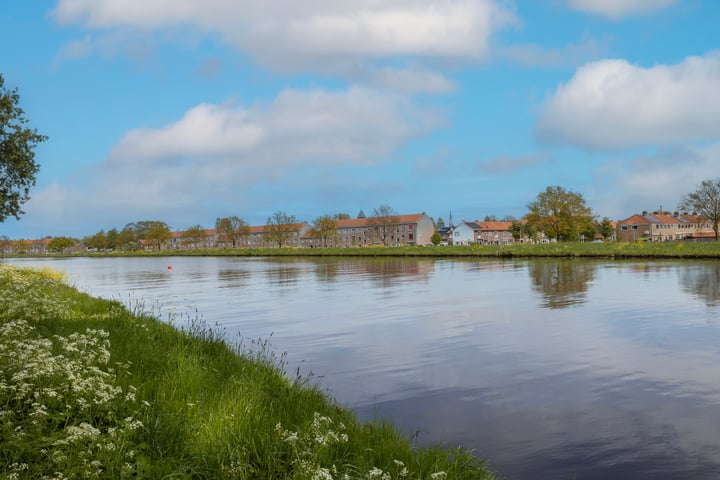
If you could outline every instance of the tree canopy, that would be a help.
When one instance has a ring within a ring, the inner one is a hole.
[[[231,242],[234,249],[239,241],[250,234],[250,227],[245,221],[237,216],[216,218],[215,227],[220,240],[223,242]]]
[[[392,207],[386,204],[381,205],[373,211],[373,215],[367,219],[377,239],[381,241],[384,245],[388,245],[388,239],[391,235],[391,232],[396,229],[399,222],[399,218]]]
[[[264,233],[266,241],[277,244],[278,248],[281,248],[299,231],[298,222],[295,216],[290,215],[283,211],[275,211],[267,220]]]
[[[528,205],[529,212],[526,217],[528,224],[534,225],[548,237],[559,241],[566,240],[577,240],[581,234],[588,234],[592,229],[594,233],[593,216],[591,209],[586,206],[584,197],[580,194],[563,188],[559,186],[548,186],[545,191],[538,194],[537,199]]]
[[[337,233],[338,223],[337,215],[335,216],[324,215],[315,219],[313,226],[313,236],[321,240],[323,247],[327,246],[327,241]]]
[[[0,74],[0,223],[4,222],[10,215],[18,219],[24,212],[20,206],[29,199],[29,188],[35,185],[36,177],[39,167],[35,160],[35,147],[48,138],[27,127],[28,122],[25,117],[23,109],[19,107],[19,96],[16,89],[9,90],[5,88],[3,76]]]
[[[710,180],[706,180],[701,183],[694,192],[686,194],[681,201],[678,208],[687,211],[692,211],[699,215],[711,223],[716,241],[720,238],[719,226],[720,220],[720,179],[714,181]]]

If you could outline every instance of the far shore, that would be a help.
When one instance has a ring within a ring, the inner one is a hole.
[[[61,254],[54,253],[42,254],[5,254],[4,258],[45,257],[136,257],[217,256],[260,257],[381,257],[438,258],[530,258],[534,257],[571,258],[627,259],[638,258],[697,259],[713,259],[720,258],[720,242],[637,242],[633,243],[621,242],[564,242],[540,245],[530,244],[504,245],[441,246],[389,247],[379,246],[351,248],[297,248],[293,247],[244,249],[240,248],[216,249],[143,250],[71,253]]]

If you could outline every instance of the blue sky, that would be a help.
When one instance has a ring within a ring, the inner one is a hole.
[[[254,225],[262,225],[273,211],[282,210],[308,222],[323,214],[368,212],[385,203],[400,213],[425,212],[434,218],[475,220],[489,215],[521,217],[538,193],[553,184],[582,193],[597,216],[622,219],[639,210],[671,209],[703,180],[720,177],[720,3],[712,0],[335,0],[60,0],[6,3],[0,13],[1,71],[8,87],[17,87],[30,124],[50,138],[35,151],[42,168],[22,218],[0,224],[0,233],[15,238],[68,235],[79,237],[140,220],[163,220],[175,230],[198,224],[212,228],[217,217],[237,215]]]

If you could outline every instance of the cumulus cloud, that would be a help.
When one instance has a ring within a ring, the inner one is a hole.
[[[284,205],[292,205],[299,195],[312,196],[319,177],[329,184],[334,176],[347,182],[348,172],[359,166],[361,170],[388,162],[394,153],[414,137],[421,136],[444,123],[443,117],[431,109],[419,107],[406,97],[365,88],[352,87],[344,90],[284,90],[268,103],[237,105],[232,103],[195,105],[175,121],[163,126],[138,128],[127,132],[114,146],[103,164],[84,174],[75,175],[71,183],[36,191],[27,206],[28,216],[60,231],[71,225],[119,225],[141,218],[175,219],[178,229],[198,221],[184,220],[190,211],[197,215],[208,209],[207,218],[214,218],[220,208],[267,204],[274,208]]]
[[[699,146],[688,146],[664,149],[655,154],[624,158],[606,163],[595,171],[593,185],[589,195],[592,199],[593,208],[603,216],[624,219],[635,213],[645,210],[652,211],[661,208],[674,211],[684,195],[695,190],[703,180],[716,179],[720,170],[720,143],[711,143]]]
[[[596,150],[633,148],[639,146],[699,140],[720,139],[720,98],[717,94],[720,89],[720,53],[714,52],[700,57],[689,57],[679,64],[654,66],[649,68],[633,65],[624,60],[602,60],[582,66],[568,83],[560,85],[540,111],[535,134],[541,141],[569,144]]]
[[[530,66],[565,67],[575,67],[592,60],[600,58],[606,50],[606,41],[599,41],[589,36],[578,43],[573,43],[561,48],[548,48],[535,44],[521,44],[497,48],[496,57]]]
[[[275,0],[264,2],[245,0],[127,0],[120,2],[113,0],[60,0],[52,15],[59,25],[79,25],[97,31],[171,31],[190,26],[199,32],[216,37],[253,57],[260,64],[284,71],[314,70],[324,72],[348,63],[380,61],[394,58],[417,57],[429,59],[478,59],[486,54],[490,37],[495,30],[515,21],[514,12],[496,0],[402,0],[398,2],[383,2],[376,0],[360,0],[352,2],[339,2],[331,0]]]
[[[342,91],[314,90],[310,91],[290,89],[283,90],[270,105],[259,104],[247,107],[237,107],[230,104],[219,105],[202,104],[188,110],[182,118],[171,124],[160,128],[143,128],[132,130],[114,147],[110,157],[112,164],[135,162],[149,163],[176,162],[186,159],[209,161],[214,158],[232,158],[239,164],[262,164],[266,166],[283,167],[287,166],[356,163],[371,164],[415,136],[423,134],[441,125],[443,121],[439,115],[431,110],[419,109],[405,97],[359,87],[353,87]]]
[[[618,19],[629,15],[648,14],[665,8],[677,2],[677,0],[568,0],[568,6],[574,10],[583,11],[607,17],[613,19]]]

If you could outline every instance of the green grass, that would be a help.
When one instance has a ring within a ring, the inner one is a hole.
[[[49,270],[29,270],[0,265],[0,479],[136,478],[263,479],[486,479],[495,477],[469,450],[418,446],[387,422],[365,423],[324,395],[307,377],[287,376],[283,356],[276,357],[265,341],[230,348],[217,330],[197,324],[183,332],[151,317],[133,313],[118,303],[89,297],[64,284],[60,274]]]
[[[720,258],[720,242],[613,242],[593,243],[568,242],[543,245],[523,244],[504,246],[452,246],[406,247],[324,248],[281,248],[181,250],[94,253],[82,256],[237,256],[260,257],[278,256],[297,257],[344,256],[367,257],[487,257],[587,257],[612,258]]]

